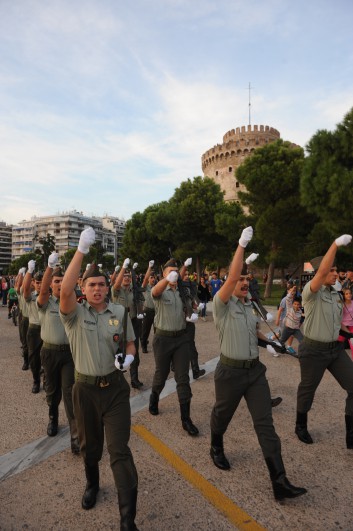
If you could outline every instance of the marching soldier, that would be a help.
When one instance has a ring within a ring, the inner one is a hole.
[[[139,352],[139,343],[141,323],[143,317],[142,310],[139,312],[137,297],[135,290],[137,291],[137,286],[132,286],[132,272],[128,270],[130,259],[125,259],[122,267],[114,283],[112,290],[112,301],[121,305],[128,309],[130,319],[134,330],[135,338],[135,349],[136,353],[133,362],[130,367],[131,386],[136,389],[140,389],[144,384],[138,379],[138,368],[140,363]],[[132,266],[135,270],[138,264],[136,263]]]
[[[142,287],[144,290],[144,304],[143,309],[144,317],[142,323],[141,338],[140,338],[142,350],[143,354],[148,352],[148,347],[147,349],[149,335],[154,321],[155,313],[155,309],[153,300],[151,295],[151,291],[156,282],[155,274],[152,269],[154,265],[154,260],[151,260],[142,283]]]
[[[186,333],[186,328],[184,304],[177,284],[178,278],[178,270],[176,261],[172,258],[164,265],[163,277],[152,289],[152,297],[156,308],[155,325],[155,332],[153,340],[153,347],[156,367],[152,385],[152,392],[150,396],[149,410],[152,415],[159,415],[158,405],[159,396],[163,389],[170,370],[171,363],[173,363],[176,386],[180,407],[182,426],[190,436],[197,436],[199,432],[190,417],[190,408],[192,395],[189,380],[189,352],[188,337]]]
[[[327,368],[347,394],[345,412],[346,434],[346,445],[348,449],[353,449],[353,365],[345,351],[343,342],[337,341],[340,331],[343,308],[339,294],[333,287],[337,278],[337,268],[333,265],[338,247],[349,245],[353,236],[345,234],[337,238],[332,244],[323,258],[313,279],[306,284],[303,290],[302,299],[305,314],[304,329],[304,338],[299,347],[298,354],[301,371],[301,381],[298,387],[297,396],[297,414],[295,432],[299,440],[307,444],[312,444],[313,440],[307,428],[307,417],[312,405],[316,390]]]
[[[24,267],[19,270],[16,280],[15,288],[17,292],[18,296],[19,312],[19,333],[22,351],[23,361],[22,370],[28,370],[29,368],[28,350],[27,337],[29,322],[27,302],[24,299],[22,286],[24,277],[26,272],[26,268]]]
[[[266,367],[260,362],[258,344],[265,346],[270,344],[267,339],[258,329],[257,319],[253,312],[251,301],[248,299],[249,283],[246,263],[243,267],[244,250],[251,239],[254,231],[249,227],[243,231],[226,280],[213,299],[215,324],[220,336],[221,354],[214,376],[216,399],[211,416],[211,445],[210,454],[215,466],[223,470],[230,470],[230,465],[223,450],[223,436],[239,404],[240,400],[244,397],[253,420],[254,427],[269,471],[275,498],[279,500],[296,497],[307,493],[306,489],[292,486],[286,476],[281,454],[281,443],[273,425],[269,385],[265,376]],[[271,343],[272,347],[278,348],[276,344]]]
[[[40,334],[40,324],[36,300],[39,293],[43,276],[42,272],[38,272],[33,276],[35,268],[35,261],[31,259],[28,263],[28,269],[23,281],[23,296],[28,305],[29,323],[27,336],[27,340],[29,356],[29,363],[33,378],[32,393],[39,393],[40,389],[40,381],[41,365],[40,352],[42,345],[42,340]],[[30,291],[33,285],[34,291]]]
[[[102,456],[105,431],[111,466],[118,494],[121,531],[138,531],[135,524],[138,478],[132,455],[128,445],[131,425],[131,413],[129,400],[130,388],[123,374],[135,357],[134,334],[128,314],[124,323],[124,307],[107,301],[110,280],[93,263],[83,276],[82,290],[86,298],[80,305],[76,300],[75,288],[84,256],[95,241],[95,231],[90,227],[81,233],[78,249],[75,254],[66,272],[62,283],[60,297],[60,313],[70,344],[75,366],[75,383],[73,387],[73,402],[79,437],[81,454],[84,460],[87,482],[82,501],[82,508],[87,509],[94,507],[99,489],[99,462]],[[120,344],[122,340],[124,345],[123,354],[118,354]]]
[[[54,252],[48,258],[48,266],[44,274],[39,294],[37,298],[38,315],[41,326],[41,336],[43,343],[41,350],[41,360],[44,371],[46,384],[46,398],[49,409],[49,421],[47,429],[48,436],[56,436],[58,432],[59,405],[63,394],[64,405],[69,425],[71,437],[71,451],[75,454],[79,454],[79,446],[76,422],[74,417],[72,399],[72,389],[74,382],[74,366],[69,342],[59,315],[60,294],[63,275],[61,268],[57,266],[58,260],[58,254]]]

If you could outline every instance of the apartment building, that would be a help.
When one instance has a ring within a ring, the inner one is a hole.
[[[0,220],[0,274],[7,272],[7,269],[11,262],[12,258],[11,259],[12,239],[12,226],[8,225],[4,222]]]
[[[29,220],[24,220],[12,228],[12,260],[13,260],[24,254],[32,251],[39,246],[38,239],[44,238],[49,234],[55,237],[56,249],[61,257],[68,249],[77,247],[79,242],[80,235],[83,229],[89,226],[93,227],[96,233],[96,241],[100,242],[106,253],[113,256],[115,262],[117,261],[118,249],[122,242],[123,233],[125,228],[125,221],[118,218],[110,217],[111,222],[103,221],[109,218],[90,217],[86,216],[81,212],[71,211],[58,214],[38,217],[34,216]],[[116,226],[120,230],[115,230]]]

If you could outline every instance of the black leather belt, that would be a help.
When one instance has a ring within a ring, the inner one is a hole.
[[[48,343],[47,342],[43,342],[43,348],[49,349],[52,350],[65,351],[69,351],[70,349],[70,345],[68,344],[57,345]]]
[[[248,360],[237,360],[229,358],[221,354],[220,356],[220,360],[222,364],[230,366],[236,368],[250,369],[257,365],[259,362],[259,358],[256,358]]]
[[[305,336],[304,337],[303,342],[308,345],[320,350],[325,350],[335,348],[339,343],[338,341],[328,342],[323,342],[315,340],[313,340]]]
[[[33,324],[31,323],[29,324],[29,328],[36,329],[40,329],[41,327],[41,326],[37,324]]]
[[[84,383],[97,386],[101,388],[108,387],[113,381],[114,377],[118,371],[116,370],[111,373],[108,374],[103,376],[94,376],[86,375],[82,374],[75,370],[75,381],[77,382]]]
[[[156,328],[155,333],[157,335],[162,336],[173,337],[177,337],[182,335],[185,334],[185,329],[184,329],[177,331],[168,331]]]

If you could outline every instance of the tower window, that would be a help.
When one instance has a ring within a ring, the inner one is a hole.
[[[236,188],[239,188],[240,186],[240,184],[237,180],[236,182]]]
[[[216,176],[218,176],[218,170],[216,170]]]
[[[230,166],[228,171],[231,172],[232,172],[232,166],[231,168]]]

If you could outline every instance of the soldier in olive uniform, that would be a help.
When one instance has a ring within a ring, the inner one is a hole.
[[[152,295],[156,310],[155,321],[155,332],[153,340],[153,347],[156,367],[152,385],[152,392],[150,397],[149,410],[152,415],[158,415],[159,411],[158,406],[159,396],[165,385],[170,369],[171,363],[173,363],[176,386],[180,407],[182,426],[191,436],[198,435],[199,431],[190,418],[190,407],[192,394],[189,379],[189,352],[188,337],[186,333],[185,313],[184,304],[177,286],[178,270],[176,260],[172,259],[165,264],[162,278],[152,289]]]
[[[73,401],[81,452],[84,460],[87,482],[82,501],[82,508],[87,509],[94,507],[99,489],[99,462],[102,456],[105,431],[111,466],[118,494],[121,531],[132,531],[137,530],[135,523],[138,478],[132,455],[128,445],[131,425],[131,413],[129,400],[130,388],[123,374],[133,360],[135,352],[134,340],[135,338],[130,320],[127,315],[124,343],[126,347],[126,356],[118,359],[118,347],[123,335],[124,308],[120,305],[106,302],[109,288],[109,281],[94,263],[84,274],[82,288],[86,298],[80,305],[76,300],[75,288],[84,256],[95,241],[95,231],[90,227],[81,233],[78,249],[75,254],[65,274],[62,284],[60,298],[60,313],[70,344],[75,366],[75,383],[73,387]]]
[[[151,260],[142,283],[142,287],[144,290],[144,302],[143,309],[144,317],[142,323],[141,336],[140,340],[143,354],[148,352],[148,347],[147,349],[149,335],[154,321],[155,313],[155,309],[153,300],[151,295],[151,291],[153,287],[156,283],[156,278],[154,273],[152,269],[155,261]]]
[[[22,286],[24,277],[26,272],[26,268],[24,267],[20,269],[16,279],[15,289],[16,289],[18,295],[19,313],[19,333],[22,351],[23,361],[22,370],[28,370],[29,366],[28,351],[27,336],[29,323],[28,310],[27,304],[23,296],[23,290]]]
[[[216,400],[211,415],[211,445],[210,454],[215,466],[223,470],[230,470],[230,465],[223,450],[223,436],[242,398],[244,397],[253,420],[254,427],[269,471],[275,498],[279,500],[296,497],[306,493],[306,489],[293,486],[287,479],[281,455],[281,443],[273,425],[270,391],[266,376],[266,367],[260,362],[258,345],[277,347],[259,331],[257,318],[253,311],[251,302],[248,297],[249,285],[247,274],[247,265],[243,264],[244,250],[254,234],[252,228],[248,227],[243,231],[226,280],[213,299],[213,308],[215,324],[219,334],[221,346],[221,355],[214,375]]]
[[[299,347],[298,354],[301,371],[301,381],[298,387],[297,396],[297,414],[295,432],[301,442],[312,444],[313,440],[307,428],[307,418],[308,412],[311,408],[316,390],[327,368],[347,394],[345,412],[346,434],[346,445],[348,449],[353,449],[353,366],[352,361],[347,355],[344,349],[344,342],[337,341],[340,331],[343,308],[339,295],[333,287],[337,278],[337,268],[333,265],[338,247],[348,245],[352,240],[352,235],[342,235],[334,241],[323,258],[313,279],[306,284],[303,290],[302,299],[305,314],[304,329],[304,338]]]
[[[139,343],[141,323],[143,318],[142,309],[140,314],[131,283],[132,281],[132,275],[128,268],[131,259],[126,258],[122,267],[114,283],[112,290],[112,301],[121,305],[128,309],[135,336],[135,349],[136,353],[133,362],[130,367],[131,386],[136,389],[140,389],[144,384],[138,379],[138,368],[140,363],[139,352]],[[135,263],[133,267],[137,268],[137,263]]]
[[[46,398],[49,409],[49,422],[47,428],[47,436],[56,436],[58,432],[59,405],[63,394],[65,409],[70,428],[72,453],[79,454],[79,446],[76,422],[74,417],[72,399],[72,389],[74,382],[74,365],[68,339],[59,315],[59,301],[63,274],[58,264],[58,254],[54,252],[48,258],[48,266],[44,274],[39,294],[37,298],[38,313],[41,326],[41,336],[43,343],[41,350],[41,360],[45,375],[46,387]]]
[[[41,272],[38,272],[32,277],[35,267],[35,261],[31,259],[28,263],[28,269],[23,281],[23,296],[28,305],[29,323],[27,336],[27,340],[29,356],[29,363],[33,378],[32,393],[39,393],[40,389],[40,381],[41,365],[40,352],[42,345],[42,340],[40,334],[40,324],[36,302],[36,299],[39,293],[43,276]],[[33,284],[34,291],[31,290]]]

